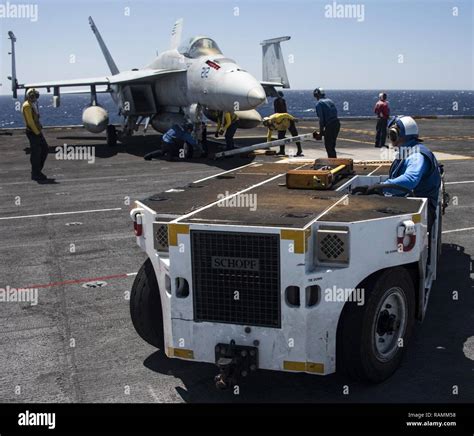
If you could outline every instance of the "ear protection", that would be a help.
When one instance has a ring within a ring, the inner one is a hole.
[[[36,89],[32,88],[30,89],[28,89],[27,94],[26,92],[27,97],[31,97],[33,94],[35,98],[38,99],[40,95],[38,91]]]
[[[409,140],[414,138],[421,142],[419,135],[418,127],[415,121],[412,117],[406,116],[397,116],[391,120],[391,121],[388,125],[388,136],[391,141],[395,142],[402,138]]]
[[[395,121],[389,129],[388,134],[390,141],[395,142],[400,138],[400,128],[396,122]]]
[[[321,88],[316,88],[313,92],[314,97],[324,97],[325,95],[325,91]]]
[[[400,117],[394,117],[391,121],[388,126],[388,136],[390,140],[390,141],[395,142],[399,140],[400,138],[405,136],[405,131],[404,124],[400,121]]]

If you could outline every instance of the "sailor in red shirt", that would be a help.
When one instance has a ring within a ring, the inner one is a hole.
[[[387,125],[390,114],[390,110],[387,99],[387,93],[379,93],[379,100],[376,104],[373,112],[377,115],[378,119],[376,127],[376,132],[375,147],[379,148],[387,146],[385,145],[387,134]]]

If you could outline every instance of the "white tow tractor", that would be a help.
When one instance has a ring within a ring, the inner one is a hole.
[[[131,212],[138,244],[148,255],[133,284],[130,305],[132,321],[138,334],[146,341],[164,351],[169,358],[216,363],[220,369],[215,382],[220,389],[235,385],[240,377],[264,369],[325,375],[341,370],[358,379],[379,383],[388,378],[400,365],[416,320],[423,321],[440,254],[442,216],[446,204],[443,184],[440,190],[436,218],[430,235],[427,230],[427,198],[414,198],[409,191],[405,197],[384,197],[381,182],[387,179],[389,162],[368,162],[356,164],[349,160],[325,160],[308,163],[254,163],[137,201]],[[372,186],[374,195],[360,195],[363,185]]]

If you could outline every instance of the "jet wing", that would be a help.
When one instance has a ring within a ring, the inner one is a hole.
[[[100,77],[80,79],[75,79],[45,82],[31,83],[23,84],[18,86],[19,89],[36,88],[51,88],[91,86],[112,85],[121,85],[132,84],[138,82],[147,82],[164,75],[176,74],[188,71],[185,69],[175,70],[165,69],[142,69],[144,70],[127,71],[114,75]]]
[[[98,78],[75,79],[65,80],[46,82],[41,82],[22,84],[18,86],[19,89],[32,88],[42,88],[65,87],[76,87],[80,86],[103,85],[107,85],[110,83],[107,77],[96,77]]]
[[[110,77],[110,84],[126,84],[136,82],[145,82],[150,81],[160,76],[173,74],[177,74],[182,73],[188,71],[185,69],[178,69],[180,70],[172,69],[142,69],[144,70],[130,71],[126,71]]]
[[[61,94],[62,95],[75,95],[86,94],[90,94],[90,90],[85,89],[81,89],[77,90],[62,91]],[[105,93],[111,93],[111,91],[109,88],[106,88],[102,89],[96,89],[96,93],[98,94]]]

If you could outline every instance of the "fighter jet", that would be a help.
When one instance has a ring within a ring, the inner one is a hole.
[[[102,77],[20,84],[17,80],[15,50],[16,38],[12,31],[8,32],[11,43],[12,69],[11,77],[13,97],[17,99],[18,91],[30,88],[46,88],[48,93],[53,89],[53,107],[60,107],[61,88],[87,86],[88,90],[63,91],[62,93],[90,93],[90,105],[84,109],[82,116],[83,125],[91,133],[107,132],[107,143],[114,146],[119,139],[132,135],[143,122],[146,130],[150,124],[156,130],[163,133],[174,124],[189,121],[194,122],[197,130],[202,125],[203,115],[215,121],[217,111],[236,112],[239,117],[239,128],[253,128],[261,122],[261,117],[255,109],[276,93],[275,87],[289,88],[289,83],[280,45],[291,37],[283,37],[263,41],[263,81],[259,81],[230,58],[224,55],[215,41],[208,36],[196,36],[181,44],[183,20],[179,19],[173,26],[170,49],[162,53],[150,64],[141,69],[136,69],[120,72],[92,18],[89,16],[89,23],[112,74]],[[110,124],[108,112],[99,104],[98,97],[99,92],[109,93],[117,106],[122,119],[122,126],[120,131]]]

